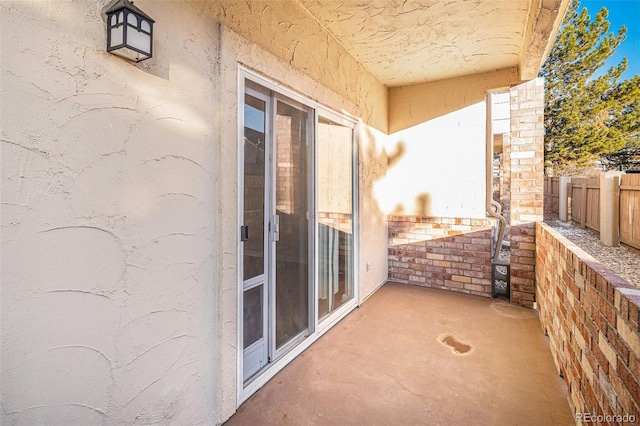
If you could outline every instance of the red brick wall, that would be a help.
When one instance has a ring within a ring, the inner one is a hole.
[[[390,215],[388,219],[389,233],[389,280],[404,283],[490,297],[491,293],[491,257],[492,233],[490,221],[486,219],[442,218]]]
[[[536,228],[536,291],[541,323],[550,338],[550,346],[557,365],[568,385],[570,405],[576,414],[589,413],[593,415],[632,415],[636,421],[623,424],[640,424],[640,291],[602,265],[547,225],[539,222]]]
[[[538,78],[531,81],[512,87],[510,91],[511,104],[510,119],[511,131],[508,150],[509,178],[510,209],[509,213],[511,252],[511,302],[529,307],[533,306],[535,294],[535,221],[543,221],[544,153],[543,149],[544,139],[543,117],[544,105],[544,90],[543,79]]]

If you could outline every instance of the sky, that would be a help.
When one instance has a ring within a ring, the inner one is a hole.
[[[628,66],[626,72],[622,75],[622,79],[629,79],[635,75],[640,75],[640,0],[580,0],[580,10],[586,7],[592,20],[602,7],[606,7],[609,12],[608,20],[610,23],[609,32],[616,34],[622,25],[627,26],[627,38],[616,50],[615,54],[609,59],[603,68],[607,69],[620,63],[625,56],[628,61]]]

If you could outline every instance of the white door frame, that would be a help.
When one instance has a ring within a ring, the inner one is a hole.
[[[274,353],[278,356],[246,383],[243,379],[243,270],[242,244],[238,237],[237,250],[238,289],[237,308],[237,407],[241,404],[334,325],[360,304],[358,262],[359,245],[358,194],[358,148],[357,144],[358,120],[343,113],[336,112],[298,94],[272,80],[258,74],[238,64],[238,117],[237,124],[238,147],[238,229],[242,224],[244,216],[243,188],[244,172],[244,110],[245,80],[249,80],[273,92],[275,99],[284,99],[287,104],[292,100],[310,111],[309,119],[311,131],[309,141],[312,145],[311,157],[308,161],[311,184],[308,189],[311,196],[309,211],[309,220],[312,225],[309,229],[310,260],[309,267],[309,328],[306,334],[302,333]],[[316,181],[317,151],[316,140],[317,122],[319,115],[338,123],[343,123],[353,128],[353,161],[352,165],[353,187],[352,191],[354,246],[353,272],[354,278],[354,293],[353,298],[319,323],[317,316],[318,308],[317,286],[318,274],[316,263],[318,241],[316,237],[318,230]],[[265,274],[270,274],[274,264],[269,263],[269,270],[265,270]],[[266,239],[265,245],[271,244],[271,235]],[[272,211],[265,206],[265,222],[267,219],[267,211]],[[272,178],[276,170],[268,170]],[[267,247],[265,247],[265,257],[267,257]],[[276,200],[269,200],[269,205]]]

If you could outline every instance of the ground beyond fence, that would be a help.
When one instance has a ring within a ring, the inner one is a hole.
[[[640,174],[623,174],[619,176],[604,175],[599,178],[563,177],[546,177],[545,182],[545,188],[546,200],[550,205],[548,210],[563,220],[572,221],[584,228],[589,228],[597,232],[607,232],[613,236],[613,245],[617,245],[618,240],[623,243],[640,250]],[[601,188],[602,184],[607,178],[611,182],[603,194]]]

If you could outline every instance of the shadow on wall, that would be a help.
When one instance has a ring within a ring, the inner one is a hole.
[[[360,223],[361,271],[361,293],[363,300],[388,278],[388,230],[387,217],[388,211],[377,196],[375,189],[377,185],[386,178],[388,171],[397,166],[399,162],[406,154],[406,147],[404,143],[397,144],[390,152],[385,149],[386,135],[371,127],[363,126],[361,135],[360,146],[359,177],[360,187],[359,191],[360,209],[359,214],[361,219]]]
[[[420,193],[415,199],[415,205],[414,212],[406,212],[403,203],[398,203],[394,209],[390,214],[397,215],[407,214],[427,217],[431,217],[431,195],[427,193]]]
[[[388,168],[395,166],[399,161],[406,153],[406,144],[400,140],[395,146],[394,151],[388,154],[384,151],[387,157],[387,164]]]
[[[363,212],[370,217],[376,217],[379,215],[384,218],[389,211],[383,212],[380,202],[372,190],[375,183],[384,179],[389,171],[396,166],[407,155],[407,145],[404,141],[400,141],[393,145],[393,150],[388,153],[384,146],[377,145],[377,139],[387,135],[376,136],[368,126],[365,130],[367,142],[366,147],[363,151],[364,157],[361,163],[368,165],[367,170],[361,170],[365,184],[361,191],[362,198],[373,202],[367,205],[373,206],[370,211]],[[431,212],[431,195],[427,193],[422,193],[415,197],[415,205],[412,212],[407,212],[403,203],[399,203],[390,213],[395,214],[415,214],[423,216],[430,216]],[[413,182],[406,182],[408,186]]]
[[[485,184],[486,108],[484,100],[450,113],[424,122],[403,131],[388,136],[385,140],[386,152],[403,153],[402,158],[393,157],[393,168],[386,169],[386,174],[380,182],[376,182],[374,190],[382,210],[386,213],[448,217],[485,217]]]
[[[422,193],[416,197],[416,213],[421,216],[430,216],[431,196],[427,193]]]
[[[386,226],[386,216],[387,212],[382,211],[382,207],[373,190],[375,183],[383,180],[390,169],[394,167],[406,155],[406,144],[403,142],[396,143],[391,153],[387,152],[382,142],[387,136],[382,133],[376,134],[373,129],[369,127],[365,127],[365,135],[362,152],[363,157],[360,162],[360,172],[362,183],[360,190],[360,195],[363,202],[361,214],[373,220],[376,225],[381,225]]]

